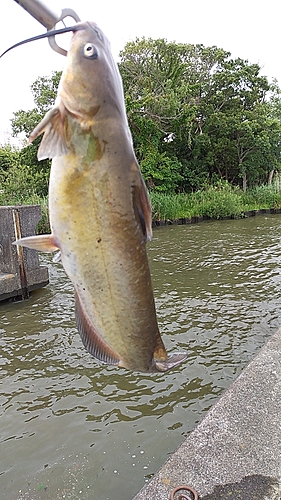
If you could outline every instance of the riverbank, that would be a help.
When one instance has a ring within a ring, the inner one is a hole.
[[[152,220],[154,226],[170,224],[187,224],[200,222],[206,220],[232,219],[250,217],[267,213],[281,213],[281,192],[278,183],[267,186],[261,186],[248,190],[245,192],[237,188],[233,188],[228,182],[222,182],[215,186],[209,186],[202,190],[191,193],[168,194],[155,191],[150,192],[150,196],[152,208]],[[10,195],[11,194],[0,193],[0,205],[29,205],[40,204],[42,213],[42,219],[38,225],[37,232],[41,234],[50,232],[48,208],[48,197],[42,198],[36,194],[26,197],[19,193]]]
[[[281,210],[281,194],[278,183],[270,186],[261,186],[248,190],[244,192],[240,189],[234,188],[228,183],[224,182],[214,186],[210,186],[205,189],[191,193],[169,194],[154,192],[150,192],[152,207],[153,221],[180,221],[184,219],[190,220],[198,218],[211,219],[240,218],[255,215],[269,209],[276,210]]]
[[[179,225],[194,224],[205,221],[217,220],[219,219],[212,218],[208,216],[194,216],[192,217],[175,219],[153,220],[152,225],[153,227],[169,225],[173,225],[174,224]],[[241,213],[240,217],[230,216],[225,216],[220,218],[220,220],[254,217],[259,215],[272,214],[281,214],[281,209],[270,208],[272,209],[249,210]]]
[[[231,386],[211,409],[195,429],[169,458],[149,483],[135,496],[133,500],[168,499],[173,489],[182,485],[188,485],[196,491],[202,500],[221,500],[225,499],[256,500],[260,499],[275,500],[280,499],[281,491],[281,396],[280,392],[281,370],[281,327],[267,343]],[[183,487],[177,495],[187,493]],[[175,499],[180,497],[175,495]]]

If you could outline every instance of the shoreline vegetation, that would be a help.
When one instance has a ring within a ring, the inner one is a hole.
[[[119,69],[122,77],[126,110],[136,156],[145,182],[150,192],[153,225],[184,224],[208,220],[233,219],[246,217],[269,210],[275,213],[281,210],[281,90],[274,79],[271,83],[266,76],[260,75],[261,67],[240,58],[233,59],[229,52],[217,47],[205,47],[201,44],[178,44],[162,39],[138,38],[127,43],[120,53]],[[37,228],[39,234],[50,232],[48,213],[48,181],[50,173],[50,159],[37,160],[37,151],[41,138],[37,137],[32,144],[22,143],[22,148],[15,148],[8,144],[0,146],[0,205],[41,204],[42,219]],[[53,72],[51,76],[39,77],[30,85],[35,107],[27,111],[17,110],[11,120],[13,136],[27,138],[46,114],[54,105],[62,72]]]
[[[278,182],[271,185],[263,185],[250,189],[245,192],[236,187],[232,187],[228,182],[221,182],[215,186],[210,186],[195,192],[190,193],[168,194],[155,191],[149,192],[152,206],[152,212],[153,226],[173,224],[186,224],[199,222],[203,220],[215,220],[243,218],[265,213],[281,213],[281,190]],[[0,205],[21,205],[38,204],[41,206],[42,218],[37,227],[37,233],[42,234],[50,232],[48,208],[48,198],[33,194],[27,196],[14,194],[10,193],[6,195],[3,191],[0,195]]]
[[[271,185],[263,185],[250,189],[245,192],[237,187],[232,187],[228,182],[220,182],[219,185],[206,187],[205,189],[188,194],[182,193],[169,195],[156,192],[150,193],[152,206],[153,222],[155,226],[160,221],[178,221],[182,224],[203,220],[237,219],[256,215],[258,213],[268,213],[268,211],[273,211],[270,213],[278,213],[281,208],[281,191],[279,186],[279,182]]]

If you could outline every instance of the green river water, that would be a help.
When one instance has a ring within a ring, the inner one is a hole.
[[[153,240],[148,246],[159,324],[167,350],[187,350],[188,360],[166,374],[143,375],[112,367],[100,366],[84,349],[75,326],[73,290],[60,263],[54,264],[50,256],[42,255],[41,262],[49,266],[50,284],[44,289],[34,292],[28,301],[0,303],[0,413],[0,500],[54,500],[58,499],[89,500],[130,500],[183,440],[281,323],[281,216],[270,215],[241,220],[204,223],[196,225],[155,228]]]

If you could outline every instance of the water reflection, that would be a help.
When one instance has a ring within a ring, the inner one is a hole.
[[[154,241],[148,246],[160,328],[169,350],[188,350],[188,361],[167,374],[141,375],[112,367],[99,366],[84,349],[75,327],[72,287],[60,264],[52,264],[49,257],[43,257],[44,263],[49,263],[51,283],[46,289],[35,292],[27,302],[0,304],[1,423],[0,470],[1,500],[36,499],[129,500],[161,465],[219,396],[279,325],[281,303],[280,268],[281,254],[280,239],[281,219],[278,215],[245,220],[205,223],[194,226],[159,228],[154,231]]]

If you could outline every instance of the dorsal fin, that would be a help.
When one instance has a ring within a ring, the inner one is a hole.
[[[95,330],[88,317],[84,310],[77,291],[75,291],[75,312],[76,318],[77,328],[81,337],[83,344],[87,351],[96,358],[103,363],[117,365],[120,360],[113,350],[111,349]]]

